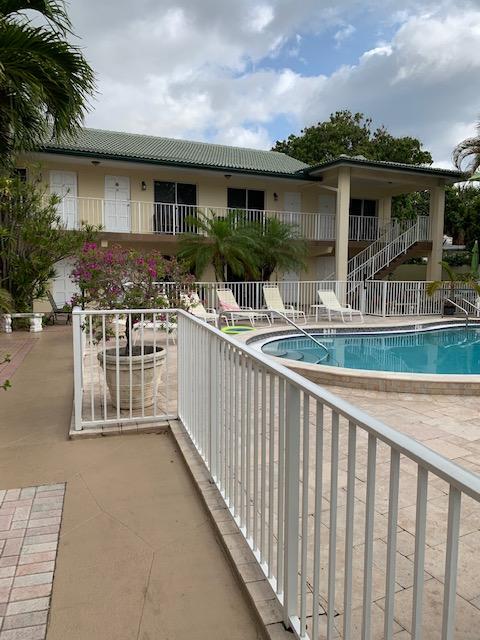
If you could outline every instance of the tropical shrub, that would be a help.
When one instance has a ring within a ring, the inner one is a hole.
[[[94,242],[87,242],[77,256],[72,275],[81,292],[72,300],[72,304],[79,304],[83,307],[88,306],[99,309],[150,309],[183,308],[182,293],[188,292],[193,281],[193,277],[182,262],[175,259],[166,259],[157,251],[142,252],[137,250],[118,246],[105,249],[100,247]],[[126,328],[127,350],[133,324],[140,319],[140,314],[132,314],[131,319]],[[162,282],[171,282],[174,286],[162,287]],[[158,317],[160,322],[166,318]]]
[[[15,310],[19,312],[31,312],[34,300],[45,297],[50,282],[55,276],[55,264],[77,252],[86,242],[95,238],[97,228],[86,225],[78,230],[67,230],[56,210],[60,201],[58,196],[47,193],[46,187],[42,189],[37,181],[23,181],[20,176],[0,177],[0,286],[6,289],[10,294]]]

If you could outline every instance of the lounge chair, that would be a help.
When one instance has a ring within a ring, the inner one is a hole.
[[[364,321],[363,314],[358,310],[354,309],[349,305],[342,306],[339,301],[336,295],[333,291],[324,291],[318,290],[318,295],[323,306],[327,312],[328,320],[332,321],[332,315],[340,315],[343,322],[345,322],[345,315],[353,322],[353,315],[359,316],[362,323]]]
[[[212,322],[218,327],[219,315],[214,308],[205,308],[197,293],[192,293],[190,294],[181,294],[181,300],[185,305],[188,312],[207,323]]]
[[[240,307],[235,298],[231,289],[227,288],[223,289],[218,289],[216,291],[220,309],[220,315],[225,317],[226,323],[233,326],[236,320],[248,320],[255,327],[255,320],[262,318],[266,320],[269,325],[271,325],[270,317],[268,313],[255,311],[250,307]]]
[[[295,308],[295,307],[291,305],[285,306],[279,290],[278,286],[274,285],[265,285],[263,288],[263,292],[267,309],[270,311],[276,311],[291,319],[294,321],[303,317],[303,321],[306,325],[306,316],[304,312]],[[272,314],[272,323],[276,315]]]
[[[52,321],[52,324],[55,324],[58,318],[63,316],[65,319],[65,324],[70,324],[72,315],[71,311],[66,311],[59,308],[56,303],[51,291],[47,291],[47,297],[52,308],[52,311],[49,317]]]

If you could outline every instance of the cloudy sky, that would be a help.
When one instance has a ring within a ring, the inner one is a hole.
[[[474,133],[474,124],[480,116],[480,0],[301,0],[105,0],[70,0],[70,15],[87,57],[97,72],[99,93],[87,119],[87,126],[178,137],[269,149],[275,141],[329,116],[330,112],[346,108],[373,116],[375,124],[385,124],[394,135],[417,135],[433,153],[436,165],[449,166],[453,145]]]

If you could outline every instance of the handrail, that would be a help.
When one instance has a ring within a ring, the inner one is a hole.
[[[466,323],[465,325],[467,329],[469,321],[469,316],[467,310],[457,303],[451,299],[447,297],[445,300],[453,305],[465,314]]]
[[[268,310],[270,313],[274,313],[284,319],[285,321],[293,326],[304,335],[326,351],[327,357],[329,354],[328,348],[324,344],[320,342],[310,334],[303,329],[284,314],[277,310]],[[324,360],[321,360],[316,363],[322,362]]]
[[[476,316],[480,311],[480,307],[478,307],[472,303],[468,300],[464,298],[462,298],[462,302],[466,303],[468,305],[474,309],[476,313]]]

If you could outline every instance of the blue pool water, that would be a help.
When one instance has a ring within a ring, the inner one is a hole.
[[[462,327],[409,333],[399,333],[360,335],[356,334],[320,335],[314,334],[318,341],[327,346],[328,354],[305,336],[277,339],[262,346],[263,353],[292,360],[355,369],[436,374],[480,374],[480,328],[467,328]]]

